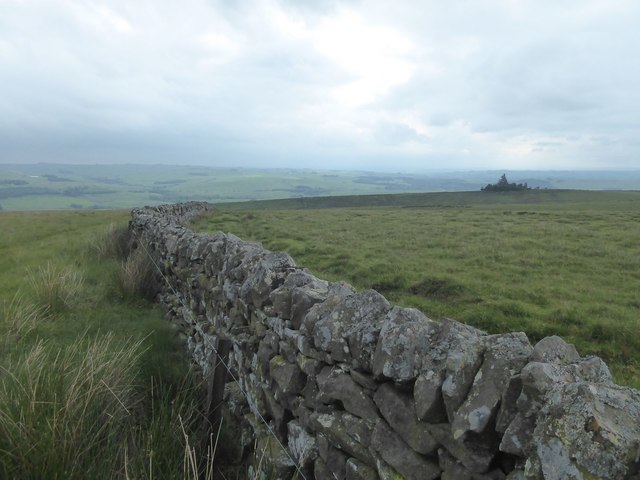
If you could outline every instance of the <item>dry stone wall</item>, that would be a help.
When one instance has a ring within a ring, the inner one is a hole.
[[[159,297],[186,335],[188,347],[205,375],[216,365],[215,350],[222,340],[230,343],[224,405],[238,427],[238,459],[252,446],[269,461],[270,478],[293,478],[299,465],[298,478],[363,480],[376,479],[563,479],[640,479],[640,392],[613,384],[607,365],[596,357],[581,357],[574,347],[558,337],[548,337],[532,346],[524,332],[491,335],[451,319],[431,320],[418,310],[393,306],[375,290],[359,292],[346,283],[321,280],[297,265],[288,254],[273,252],[229,234],[197,234],[182,225],[211,206],[191,203],[133,210],[130,229],[138,246],[149,252],[169,283],[164,283]]]

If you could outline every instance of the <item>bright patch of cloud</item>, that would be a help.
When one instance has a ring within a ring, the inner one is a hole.
[[[342,12],[339,16],[326,20],[312,33],[313,43],[316,49],[352,77],[348,82],[333,89],[332,94],[341,103],[350,107],[359,107],[373,102],[389,91],[392,87],[406,83],[411,77],[414,67],[408,56],[414,48],[410,40],[400,32],[390,27],[369,25],[358,15],[352,12]]]
[[[129,33],[134,30],[128,20],[122,15],[103,3],[81,2],[75,2],[65,2],[67,7],[73,10],[82,23],[84,23],[91,28],[100,29],[105,29],[119,33]]]
[[[217,32],[207,32],[199,37],[201,44],[205,47],[213,51],[225,53],[233,53],[237,51],[239,47],[237,43],[227,36],[224,35]]]

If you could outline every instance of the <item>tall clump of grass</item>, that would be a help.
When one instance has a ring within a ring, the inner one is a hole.
[[[48,261],[45,266],[40,266],[36,271],[28,270],[28,276],[29,282],[34,292],[37,303],[43,308],[45,308],[52,314],[59,313],[71,308],[76,304],[80,297],[84,282],[84,278],[82,274],[76,270],[69,267],[60,266]]]
[[[159,285],[156,276],[156,269],[153,262],[143,249],[139,248],[132,251],[128,257],[123,261],[120,269],[117,275],[117,285],[123,297],[128,298],[137,296],[141,296],[149,300],[154,300],[158,292]]]
[[[0,478],[113,478],[118,467],[112,460],[118,458],[126,443],[129,428],[135,417],[138,398],[135,385],[136,367],[142,351],[140,342],[129,342],[119,345],[115,344],[113,335],[107,334],[89,341],[82,337],[65,348],[55,349],[40,340],[21,357],[8,362],[0,368]]]
[[[126,452],[126,479],[175,478],[185,480],[211,480],[213,476],[213,460],[217,437],[209,438],[209,424],[202,410],[204,390],[202,380],[196,372],[191,369],[177,385],[164,381],[152,381],[149,390],[145,396],[147,403],[147,419],[144,426],[131,444],[135,447]]]
[[[130,249],[130,235],[127,225],[120,225],[112,223],[90,243],[90,251],[96,256],[101,259],[111,259],[124,260],[129,255]]]
[[[9,338],[16,340],[21,339],[35,329],[39,321],[47,318],[47,308],[33,303],[26,302],[21,294],[17,292],[9,303],[3,302],[0,312],[0,324],[5,328],[5,340]]]
[[[102,260],[116,260],[121,262],[115,277],[116,291],[120,298],[129,300],[141,297],[153,301],[158,292],[158,283],[155,277],[155,266],[144,250],[140,248],[133,248],[134,244],[131,240],[131,236],[128,227],[124,225],[111,224],[108,228],[91,241],[88,250],[92,255]]]

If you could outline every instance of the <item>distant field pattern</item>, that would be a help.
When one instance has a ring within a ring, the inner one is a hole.
[[[434,192],[477,191],[489,182],[495,182],[503,172],[493,171],[435,171],[419,173],[388,173],[357,171],[326,171],[322,170],[215,168],[200,166],[140,165],[67,165],[45,164],[23,165],[0,164],[0,207],[5,210],[57,210],[116,209],[197,200],[219,203],[274,199],[345,195],[382,194],[410,192]],[[508,173],[509,179],[516,182],[525,182],[534,189],[640,190],[640,172],[536,172],[518,171]]]

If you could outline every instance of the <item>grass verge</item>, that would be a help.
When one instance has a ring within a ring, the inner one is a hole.
[[[42,339],[32,346],[22,355],[9,361],[0,369],[0,449],[3,453],[2,467],[5,478],[91,478],[104,477],[104,472],[113,467],[112,459],[120,457],[122,448],[127,442],[127,433],[134,420],[139,401],[136,391],[136,371],[142,351],[141,341],[116,344],[112,333],[88,340],[81,336],[66,348],[52,348]]]
[[[207,431],[201,408],[204,403],[199,373],[191,369],[183,342],[159,309],[137,295],[117,293],[122,287],[115,282],[123,267],[122,226],[126,222],[127,212],[70,212],[21,214],[1,212],[0,217],[0,297],[0,334],[3,339],[0,350],[0,478],[109,479],[196,478],[199,474],[190,465],[194,456],[206,460],[206,451],[200,449]],[[206,461],[199,462],[198,468],[204,468]]]

